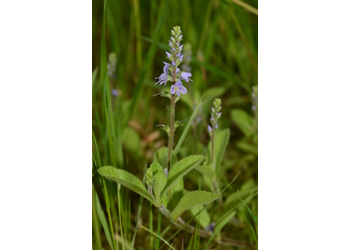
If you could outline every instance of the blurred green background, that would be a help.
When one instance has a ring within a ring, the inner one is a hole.
[[[159,220],[158,211],[150,206],[148,201],[141,201],[139,196],[124,188],[120,188],[120,195],[116,183],[106,182],[105,188],[95,169],[103,165],[111,165],[128,170],[142,180],[145,168],[152,162],[154,153],[158,149],[167,145],[167,134],[156,125],[170,123],[166,108],[169,103],[168,99],[153,95],[170,88],[170,83],[166,87],[157,85],[155,80],[163,71],[163,63],[166,59],[165,50],[169,51],[168,42],[171,30],[176,25],[181,26],[184,44],[189,43],[192,48],[191,72],[193,82],[184,83],[188,90],[188,94],[182,96],[176,107],[176,119],[186,123],[203,94],[203,105],[194,124],[189,132],[179,153],[180,159],[191,154],[205,154],[210,140],[207,130],[212,102],[217,96],[222,99],[222,116],[219,122],[219,129],[230,128],[230,138],[219,173],[219,184],[222,189],[241,171],[238,177],[223,193],[223,200],[232,199],[237,190],[254,190],[248,194],[254,194],[246,203],[253,217],[246,216],[245,209],[237,209],[236,213],[221,230],[220,236],[254,244],[256,244],[257,228],[254,217],[258,217],[258,205],[256,192],[258,184],[258,111],[257,107],[258,63],[258,19],[257,12],[258,4],[257,0],[237,1],[216,0],[142,1],[138,0],[120,1],[107,0],[105,8],[105,30],[103,29],[104,19],[104,0],[92,0],[92,66],[93,76],[92,99],[93,159],[93,249],[111,249],[101,217],[103,212],[106,221],[112,221],[114,233],[120,237],[115,246],[119,248],[131,246],[136,249],[160,249],[164,244],[144,230],[136,228],[135,219],[140,215],[139,223],[156,232],[160,225],[162,236],[167,241],[178,229],[172,226],[165,231],[170,223],[166,218]],[[199,172],[193,171],[185,179],[184,185],[187,190],[208,189],[203,183]],[[181,249],[183,237],[185,249],[195,241],[190,232],[182,231],[170,240],[176,249]],[[115,53],[117,61],[114,77],[108,76],[108,58],[111,53]],[[210,245],[211,249],[240,249],[244,246],[225,246],[212,241]],[[204,249],[209,240],[199,237],[192,249]],[[217,221],[220,214],[211,209],[209,213],[213,222]],[[185,126],[177,129],[175,133],[175,146],[183,130]],[[117,91],[117,96],[113,95],[113,90]],[[190,213],[183,216],[191,218]]]

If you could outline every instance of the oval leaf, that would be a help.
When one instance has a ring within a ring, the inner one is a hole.
[[[154,177],[155,181],[154,188],[155,197],[158,208],[161,205],[160,198],[161,191],[163,190],[167,182],[167,178],[163,171],[158,171]]]
[[[141,195],[153,203],[154,203],[154,201],[150,194],[147,191],[145,187],[139,179],[130,173],[126,171],[112,167],[113,166],[104,166],[106,167],[101,167],[97,170],[101,176],[102,176],[110,180],[117,182],[122,185]]]
[[[213,170],[216,172],[219,168],[224,154],[229,140],[230,134],[230,133],[229,129],[226,129],[215,133],[214,148],[214,159]],[[213,159],[211,149],[211,141],[208,146],[210,157],[210,159]]]
[[[254,134],[254,118],[244,111],[239,109],[233,109],[230,114],[233,120],[240,129],[245,135],[245,136],[249,137]]]
[[[193,207],[209,203],[215,200],[221,196],[220,194],[217,194],[206,191],[193,191],[186,194],[185,194],[175,208],[171,213],[170,216],[172,220],[176,221],[179,216],[185,211]]]
[[[161,194],[161,198],[176,182],[190,171],[201,163],[205,158],[204,156],[200,155],[194,155],[187,157],[178,162],[174,165],[173,165],[168,174],[168,180],[167,184]]]
[[[202,205],[198,205],[190,209],[190,211],[194,217],[196,221],[198,221],[203,228],[205,228],[210,225],[211,219],[210,215],[208,212],[206,208]]]

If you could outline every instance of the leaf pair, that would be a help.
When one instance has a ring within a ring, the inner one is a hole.
[[[102,167],[97,170],[99,174],[108,179],[115,181],[148,199],[151,203],[157,207],[161,206],[162,197],[185,175],[201,163],[202,163],[205,157],[200,155],[193,155],[183,159],[175,164],[170,171],[167,178],[158,162],[154,162],[151,166],[152,174],[153,172],[155,182],[153,186],[155,197],[148,192],[145,187],[139,179],[126,171],[109,166]],[[209,203],[220,197],[220,194],[216,194],[205,191],[193,191],[187,193],[183,196],[170,215],[171,219],[176,220],[183,212],[196,206]]]
[[[206,157],[199,155],[193,155],[183,159],[175,164],[169,172],[167,179],[159,163],[153,163],[151,166],[152,171],[155,175],[154,174],[155,181],[154,188],[155,198],[147,191],[145,187],[139,179],[130,173],[126,171],[109,166],[102,167],[97,170],[99,174],[108,179],[115,181],[128,188],[149,200],[151,202],[158,208],[161,204],[161,199],[170,189],[173,186],[185,175],[202,162]]]

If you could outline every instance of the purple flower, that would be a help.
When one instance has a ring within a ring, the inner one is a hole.
[[[179,51],[181,51],[183,47],[183,45],[179,46]]]
[[[111,92],[113,96],[117,97],[118,95],[118,91],[115,89],[114,88]]]
[[[212,129],[210,125],[208,125],[208,132],[211,133],[212,131]]]
[[[160,85],[165,84],[165,86],[168,80],[169,72],[168,70],[170,65],[171,64],[163,62],[165,65],[163,69],[164,73],[163,73],[157,78],[155,78],[160,80],[155,84],[158,84],[159,82]]]
[[[192,74],[188,72],[182,72],[181,75],[181,79],[182,79],[187,82],[189,82],[190,79],[188,78],[192,76]]]
[[[176,93],[179,97],[181,92],[181,94],[185,94],[187,93],[187,89],[183,86],[180,80],[178,80],[175,84],[171,86],[171,91],[170,89],[171,94],[175,94]]]
[[[205,230],[209,231],[213,233],[214,233],[215,225],[214,221],[213,223],[212,223],[205,228]]]
[[[172,54],[166,51],[167,52],[165,52],[167,56],[171,61],[172,59]]]

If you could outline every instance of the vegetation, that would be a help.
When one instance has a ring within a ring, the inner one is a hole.
[[[143,1],[133,0],[129,1],[93,0],[92,115],[92,249],[256,249],[258,245],[258,59],[257,43],[258,31],[257,0],[242,2],[238,0],[190,1]]]

